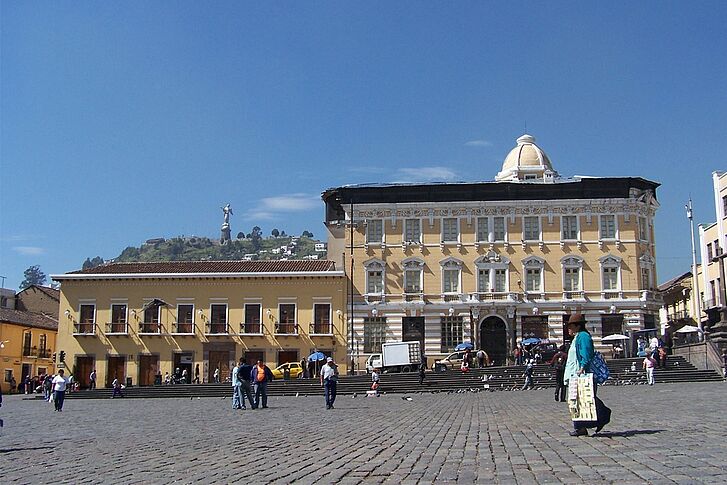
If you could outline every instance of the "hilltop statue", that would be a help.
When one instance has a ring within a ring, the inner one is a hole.
[[[231,241],[231,231],[229,221],[229,217],[233,212],[230,203],[227,203],[225,207],[221,207],[224,215],[224,221],[221,227],[221,234],[220,243],[224,244]]]

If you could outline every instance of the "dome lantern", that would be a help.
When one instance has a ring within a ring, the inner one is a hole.
[[[525,133],[516,140],[517,146],[511,150],[505,158],[502,169],[496,176],[496,181],[518,182],[517,181],[551,182],[559,176],[553,168],[550,160],[541,148],[536,145],[534,136]]]

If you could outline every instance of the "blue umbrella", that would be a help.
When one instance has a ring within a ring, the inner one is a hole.
[[[455,351],[471,350],[475,349],[472,343],[468,342],[464,342],[459,344],[455,347]]]
[[[527,339],[522,341],[522,344],[525,345],[530,345],[537,344],[541,342],[541,339],[537,338],[529,338]]]
[[[308,357],[308,361],[314,362],[315,361],[321,361],[326,359],[326,357],[322,352],[316,351]]]

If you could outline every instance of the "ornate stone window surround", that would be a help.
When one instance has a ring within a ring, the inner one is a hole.
[[[531,256],[522,260],[523,270],[523,279],[526,280],[523,289],[527,297],[544,299],[545,288],[544,281],[544,272],[545,260],[536,256]],[[535,269],[539,270],[540,279],[539,284],[539,291],[527,291],[527,269],[535,270]]]
[[[408,258],[403,260],[401,264],[403,272],[403,288],[405,294],[412,293],[407,291],[408,284],[407,273],[418,272],[418,285],[420,290],[416,293],[420,294],[423,293],[423,270],[425,266],[424,261],[418,258]]]
[[[584,292],[583,281],[583,260],[581,257],[573,255],[568,255],[561,258],[562,274],[562,279],[564,299],[572,299],[575,297],[581,298]],[[576,269],[578,272],[578,288],[574,289],[566,290],[566,269]]]
[[[495,270],[505,270],[505,291],[508,291],[509,287],[509,270],[510,261],[507,257],[499,255],[493,251],[491,251],[486,254],[476,259],[475,262],[478,272],[477,284],[478,284],[477,293],[485,293],[486,291],[495,292],[496,283],[495,282]],[[479,287],[479,270],[489,270],[489,291]]]
[[[617,297],[619,298],[623,298],[622,292],[621,271],[622,258],[608,254],[599,258],[599,262],[601,270],[602,297],[605,299]],[[616,289],[606,289],[604,286],[604,270],[607,269],[616,269]]]
[[[376,301],[383,301],[386,290],[386,263],[379,259],[374,258],[363,263],[365,269],[366,279],[365,285],[366,291],[365,295],[366,297],[367,303],[372,303]],[[369,293],[369,282],[370,272],[381,272],[381,278],[382,288],[380,293]],[[369,298],[376,295],[376,299]]]
[[[461,270],[464,263],[460,260],[452,257],[448,257],[440,262],[442,272],[441,281],[442,295],[446,295],[461,294],[462,292]],[[457,271],[457,292],[449,292],[445,291],[445,271]]]

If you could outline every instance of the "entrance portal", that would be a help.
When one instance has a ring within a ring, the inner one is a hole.
[[[112,387],[113,379],[118,378],[120,382],[125,384],[125,376],[126,358],[123,356],[109,356],[107,358],[107,367],[106,380],[105,384],[107,388]]]
[[[182,383],[189,384],[194,379],[193,368],[193,353],[189,352],[173,352],[173,368],[176,374],[176,369],[180,369],[180,375],[184,375],[184,371],[187,370],[186,377],[186,382]]]
[[[215,382],[214,375],[215,370],[219,368],[220,374],[220,382],[226,382],[230,375],[230,357],[231,353],[228,351],[214,351],[210,350],[209,355],[208,382]]]
[[[89,385],[90,374],[94,369],[95,364],[94,363],[95,360],[93,356],[76,356],[76,362],[74,370],[73,369],[74,380],[79,383],[80,388],[87,388]]]
[[[494,316],[490,316],[483,320],[480,327],[480,346],[488,355],[493,365],[501,366],[506,364],[508,354],[507,333],[505,322],[501,318]]]
[[[402,335],[403,341],[419,341],[421,349],[424,349],[424,339],[425,335],[424,331],[425,321],[424,317],[402,317]]]
[[[159,374],[159,355],[143,355],[139,355],[139,377],[138,381],[140,386],[150,386],[155,384],[157,374]]]

